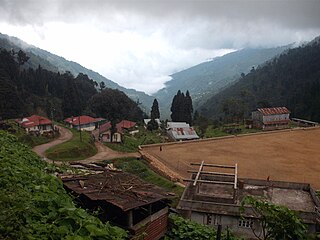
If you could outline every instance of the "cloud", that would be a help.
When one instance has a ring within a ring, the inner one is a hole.
[[[316,0],[273,0],[263,1],[241,0],[212,1],[204,0],[102,0],[0,0],[0,31],[7,34],[17,36],[30,43],[77,62],[102,74],[108,78],[126,87],[145,91],[151,93],[163,87],[165,82],[170,79],[169,75],[176,72],[211,58],[233,50],[245,47],[273,47],[294,42],[307,41],[320,34],[320,1]]]

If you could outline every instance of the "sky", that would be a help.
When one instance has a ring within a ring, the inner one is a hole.
[[[46,50],[98,72],[109,79],[127,88],[131,88],[151,94],[164,87],[165,82],[171,79],[170,75],[174,73],[200,63],[236,50],[248,47],[272,47],[284,45],[295,42],[299,43],[311,40],[320,34],[320,0],[270,0],[266,1],[258,0],[147,0],[0,0],[0,32],[8,35],[17,37],[32,45]]]

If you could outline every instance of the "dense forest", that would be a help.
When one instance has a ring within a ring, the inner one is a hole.
[[[238,121],[249,116],[252,110],[261,107],[271,107],[286,106],[291,112],[291,116],[316,121],[320,121],[320,47],[320,39],[318,38],[306,45],[291,49],[256,69],[253,68],[247,75],[243,75],[235,84],[216,95],[210,99],[199,108],[201,114],[213,119],[218,119],[229,122]]]
[[[37,69],[22,67],[29,58],[21,51],[17,52],[0,49],[0,117],[3,119],[21,117],[32,114],[37,114],[60,120],[70,116],[75,116],[89,113],[95,116],[107,117],[111,120],[114,118],[119,119],[124,118],[137,121],[142,119],[143,115],[137,104],[126,96],[125,94],[117,90],[107,89],[100,92],[97,91],[98,84],[86,75],[80,73],[76,78],[69,72],[61,74],[49,71],[43,68],[39,65]],[[103,104],[111,105],[115,105],[122,109],[127,111],[119,114],[116,108],[108,108],[108,114],[101,112],[98,107],[100,103],[95,101],[98,97],[101,101],[108,96],[108,101],[104,101]]]

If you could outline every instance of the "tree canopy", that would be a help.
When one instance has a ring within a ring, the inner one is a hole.
[[[124,118],[135,120],[141,119],[142,112],[123,92],[111,90],[104,89],[99,96],[97,89],[98,84],[86,75],[81,73],[75,78],[70,72],[60,73],[52,72],[42,68],[40,65],[35,70],[31,68],[27,69],[20,67],[28,60],[28,56],[23,52],[19,50],[18,55],[14,52],[0,49],[0,117],[4,119],[22,117],[26,115],[37,114],[45,116],[50,116],[53,114],[55,120],[60,120],[67,117],[81,115],[85,113],[92,113],[99,117],[108,116],[121,119]],[[99,102],[95,102],[98,98],[100,102],[108,105],[107,109],[109,113],[98,110],[103,107],[101,107]],[[88,104],[94,102],[94,106]],[[90,99],[94,96],[93,100]]]
[[[141,121],[143,118],[143,114],[142,110],[138,107],[137,103],[132,100],[121,91],[107,88],[100,92],[96,94],[89,100],[88,105],[88,111],[92,113],[92,114],[96,116],[103,117],[111,121],[114,120],[121,120],[125,119],[135,121]]]

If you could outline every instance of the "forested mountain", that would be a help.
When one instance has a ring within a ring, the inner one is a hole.
[[[76,76],[80,73],[86,74],[90,78],[98,82],[104,82],[107,88],[116,89],[122,91],[132,99],[135,101],[139,101],[148,111],[151,107],[154,98],[148,95],[143,92],[125,88],[110,80],[104,77],[98,73],[86,68],[75,62],[69,61],[61,57],[41,49],[28,44],[19,39],[15,37],[11,37],[0,33],[0,47],[9,50],[13,49],[18,52],[21,48],[31,58],[26,65],[26,68],[32,67],[32,68],[36,69],[40,63],[42,68],[55,72],[69,72],[75,76]]]
[[[291,46],[285,46],[283,47],[264,49],[244,49],[224,55],[224,56],[215,58],[211,61],[205,62],[172,75],[171,74],[172,79],[166,83],[166,87],[158,91],[158,92],[153,95],[158,99],[162,114],[168,117],[170,113],[168,112],[174,95],[176,94],[178,90],[184,91],[189,90],[191,97],[192,95],[194,106],[195,108],[199,106],[209,98],[237,80],[241,75],[241,73],[248,73],[254,67],[256,67],[261,64],[288,49]]]
[[[9,51],[2,49],[0,51],[0,117],[3,119],[21,117],[32,114],[38,114],[43,116],[54,117],[57,121],[67,117],[89,113],[95,116],[101,116],[100,112],[96,111],[96,107],[89,104],[90,100],[93,99],[107,91],[109,95],[116,96],[116,98],[108,97],[108,105],[116,105],[120,108],[126,109],[126,113],[122,114],[116,111],[107,113],[109,120],[120,120],[123,118],[136,121],[143,119],[143,115],[137,104],[123,93],[117,90],[111,89],[106,89],[98,94],[97,88],[97,83],[84,74],[80,73],[76,78],[69,72],[61,74],[49,71],[43,68],[39,65],[37,69],[22,67],[28,62],[26,58],[20,57],[20,52]]]
[[[199,108],[202,114],[214,119],[223,118],[229,121],[234,121],[249,116],[250,112],[258,107],[267,107],[271,106],[275,107],[282,106],[286,106],[291,112],[291,116],[320,122],[320,36],[310,43],[300,47],[291,49],[241,78],[232,86],[222,91],[210,99]]]

